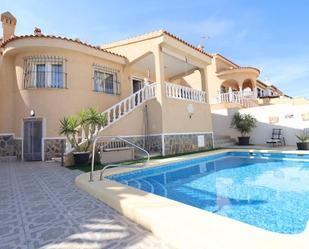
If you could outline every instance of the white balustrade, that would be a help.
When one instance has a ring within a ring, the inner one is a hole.
[[[223,93],[218,95],[213,99],[212,104],[225,103],[236,103],[240,104],[245,107],[252,107],[257,106],[257,105],[254,100],[254,92],[252,91],[247,91],[243,92],[233,92]]]
[[[101,113],[106,116],[107,122],[105,126],[101,127],[95,127],[95,132],[94,136],[95,136],[101,132],[106,127],[111,125],[121,118],[123,117],[132,111],[146,101],[155,98],[157,95],[157,89],[159,85],[158,83],[153,83],[141,89],[133,94],[122,100],[113,106]],[[82,134],[81,138],[82,138],[80,143],[81,145],[84,141],[86,132],[80,127],[79,129],[79,133]],[[89,136],[89,131],[88,134]]]
[[[197,102],[206,103],[206,92],[190,88],[190,87],[181,86],[176,84],[169,83],[165,83],[166,87],[166,96],[170,98],[178,99],[183,100],[187,100]]]

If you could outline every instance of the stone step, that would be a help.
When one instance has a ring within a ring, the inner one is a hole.
[[[227,135],[214,135],[214,140],[228,139],[231,139],[231,137]]]
[[[214,142],[217,143],[233,142],[236,142],[236,140],[231,138],[229,139],[215,139]]]
[[[227,135],[215,135],[214,138],[214,142],[215,148],[225,147],[229,147],[234,145],[236,144],[236,140]]]
[[[225,148],[235,146],[235,145],[234,141],[233,143],[229,143],[215,144],[215,148]]]

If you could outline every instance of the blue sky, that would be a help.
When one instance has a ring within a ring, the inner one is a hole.
[[[130,37],[147,32],[160,29],[165,29],[177,35],[195,45],[200,44],[202,36],[211,37],[204,41],[206,52],[220,53],[237,63],[244,66],[254,66],[262,69],[261,80],[269,77],[270,82],[276,85],[290,95],[309,97],[309,15],[309,1],[303,0],[286,1],[272,0],[229,0],[173,1],[150,0],[142,1],[122,1],[118,0],[108,1],[90,0],[86,1],[78,0],[55,0],[51,1],[25,0],[0,0],[0,11],[10,11],[18,19],[16,35],[33,33],[34,27],[41,27],[43,34],[55,34],[83,40],[94,45],[98,45],[112,41]]]

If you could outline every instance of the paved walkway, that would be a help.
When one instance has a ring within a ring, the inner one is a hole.
[[[35,248],[54,249],[59,248],[66,249],[109,248],[133,248],[137,249],[166,248],[157,238],[134,223],[128,220],[112,209],[79,189],[74,184],[74,179],[80,172],[67,169],[52,163],[46,163],[38,162],[32,163],[8,162],[0,162],[0,249],[30,249]]]

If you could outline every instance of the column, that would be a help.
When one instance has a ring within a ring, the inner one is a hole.
[[[155,65],[155,69],[156,83],[160,84],[160,86],[157,92],[157,100],[161,106],[161,110],[157,111],[156,115],[160,116],[154,121],[157,122],[157,126],[161,128],[162,146],[162,152],[163,156],[165,153],[165,149],[164,131],[165,123],[169,121],[167,120],[170,118],[168,114],[166,102],[167,102],[166,93],[166,87],[164,83],[165,81],[164,56],[161,50],[161,48],[159,44],[152,52],[153,52]]]
[[[254,87],[253,90],[253,95],[254,99],[257,99],[258,95],[257,94],[257,87]]]
[[[156,82],[161,84],[165,82],[164,65],[164,56],[161,50],[161,48],[159,44],[158,47],[153,51],[155,62],[155,68]]]
[[[243,94],[243,88],[242,90],[243,86],[243,82],[239,83],[238,81],[239,90],[239,94],[242,98]]]
[[[256,80],[252,81],[253,93],[254,100],[255,99],[257,99],[258,95],[257,94],[257,90],[256,81],[254,81]]]
[[[197,69],[199,70],[201,77],[201,87],[202,91],[205,91],[206,93],[206,102],[209,103],[210,103],[210,96],[208,84],[207,77],[207,68],[201,68]]]
[[[164,98],[166,98],[166,87],[164,83],[165,83],[165,77],[164,60],[164,56],[161,50],[161,48],[159,44],[155,50],[153,50],[153,51],[155,63],[155,67],[156,83],[159,83],[160,85],[160,89],[159,89],[157,98],[159,102],[163,105]]]

